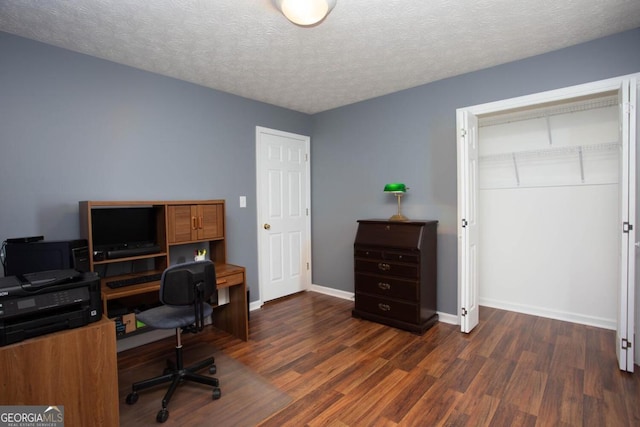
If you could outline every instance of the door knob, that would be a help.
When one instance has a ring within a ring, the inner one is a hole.
[[[270,224],[266,223],[263,226],[263,227],[265,230],[269,230],[271,228]]]

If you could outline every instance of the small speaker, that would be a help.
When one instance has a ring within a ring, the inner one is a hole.
[[[77,271],[84,272],[90,272],[90,266],[89,253],[88,246],[79,246],[81,247],[76,247],[72,249],[73,269],[74,267]]]

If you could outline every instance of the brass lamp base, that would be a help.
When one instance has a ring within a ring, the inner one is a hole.
[[[389,218],[389,221],[408,221],[408,218],[404,216],[401,212],[401,198],[404,194],[400,192],[394,192],[394,194],[397,198],[397,202],[398,206],[397,213]]]
[[[401,214],[395,214],[389,218],[389,221],[408,221],[408,218]]]

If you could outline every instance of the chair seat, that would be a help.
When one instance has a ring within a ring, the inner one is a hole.
[[[193,306],[170,306],[164,305],[144,311],[136,315],[138,320],[151,327],[161,329],[170,329],[186,327],[195,323],[195,315]],[[211,316],[213,309],[209,304],[204,304],[204,316],[207,317]]]

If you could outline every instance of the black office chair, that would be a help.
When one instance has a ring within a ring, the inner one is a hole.
[[[167,382],[172,382],[162,401],[162,408],[158,413],[156,417],[157,422],[162,423],[168,419],[169,413],[167,406],[174,392],[179,384],[184,381],[192,381],[213,387],[213,399],[219,399],[221,395],[218,379],[197,374],[196,372],[208,366],[210,374],[215,374],[216,370],[213,356],[186,368],[183,365],[183,359],[181,339],[181,332],[191,332],[196,333],[202,330],[205,317],[211,316],[212,308],[208,301],[211,296],[216,289],[216,278],[214,264],[210,261],[198,261],[172,266],[166,269],[161,276],[160,299],[163,305],[140,313],[136,316],[140,321],[153,328],[168,329],[176,329],[176,363],[168,362],[168,366],[162,375],[149,379],[137,382],[132,385],[132,391],[126,398],[126,403],[133,404],[138,400],[138,391]]]

